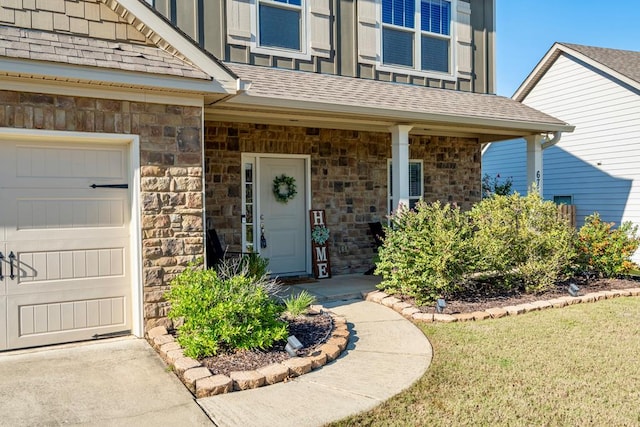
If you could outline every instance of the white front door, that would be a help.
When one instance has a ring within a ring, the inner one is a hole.
[[[36,141],[0,141],[0,246],[2,271],[0,287],[0,350],[26,347],[90,339],[105,334],[127,331],[132,328],[131,303],[131,280],[129,246],[130,197],[127,188],[109,188],[100,186],[128,184],[128,147],[123,145],[98,146],[91,144]]]
[[[259,179],[258,183],[260,196],[257,211],[257,223],[256,244],[262,257],[269,259],[269,269],[273,275],[292,275],[307,274],[308,255],[307,230],[308,219],[307,212],[307,197],[306,193],[307,183],[305,158],[288,158],[262,157],[258,160]],[[284,175],[295,179],[297,194],[285,203],[278,201],[273,192],[273,183],[275,178]]]

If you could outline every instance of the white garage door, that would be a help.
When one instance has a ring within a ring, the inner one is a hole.
[[[119,145],[73,144],[0,141],[0,350],[11,349],[90,339],[131,329],[131,278],[129,256],[129,191],[125,188],[103,187],[126,184],[128,177],[127,147]]]

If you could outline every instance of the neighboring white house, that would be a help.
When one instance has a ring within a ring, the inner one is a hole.
[[[577,226],[582,225],[586,216],[597,210],[604,220],[613,222],[630,221],[640,225],[640,52],[618,50],[556,42],[514,94],[513,99],[545,112],[575,126],[574,133],[564,133],[558,143],[543,151],[542,188],[544,198],[558,202],[576,205]],[[489,144],[483,151],[482,162],[483,174],[500,175],[501,179],[512,177],[515,191],[527,193],[527,145],[523,139]]]

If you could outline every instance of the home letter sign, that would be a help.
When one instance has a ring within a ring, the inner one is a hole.
[[[330,278],[331,274],[328,243],[329,235],[329,231],[326,225],[325,214],[325,210],[310,210],[309,214],[312,236],[312,248],[313,266],[314,274],[317,279]]]

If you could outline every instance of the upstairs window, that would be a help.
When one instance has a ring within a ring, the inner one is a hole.
[[[423,71],[432,71],[446,73],[450,73],[451,53],[451,2],[446,0],[382,0],[382,63],[386,65],[407,67]]]
[[[301,33],[303,12],[302,0],[259,0],[258,23],[259,41],[259,46],[271,48],[280,48],[301,51],[302,39]]]

